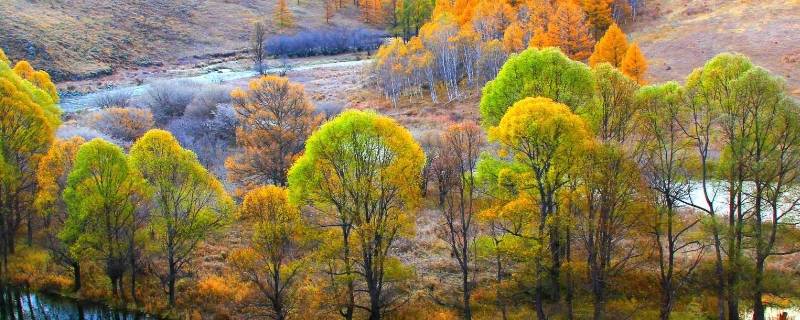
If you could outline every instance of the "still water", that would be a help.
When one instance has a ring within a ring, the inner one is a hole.
[[[57,296],[6,287],[0,289],[0,320],[141,320],[158,319],[152,316],[113,309],[105,305],[88,302],[83,302]]]

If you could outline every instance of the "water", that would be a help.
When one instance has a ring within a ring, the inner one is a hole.
[[[150,82],[139,85],[134,85],[118,87],[100,90],[92,93],[75,95],[66,95],[61,97],[60,104],[62,110],[69,113],[84,110],[89,108],[96,97],[105,94],[122,92],[126,93],[130,93],[133,98],[144,94],[150,86]],[[228,69],[221,69],[215,71],[193,76],[181,76],[165,79],[157,79],[157,81],[169,80],[193,82],[199,84],[206,84],[219,83],[255,77],[257,73],[249,70],[245,71],[236,71]],[[371,60],[357,60],[351,61],[336,62],[306,65],[291,68],[291,71],[299,71],[310,70],[319,68],[342,67],[356,67],[367,63]],[[276,73],[282,70],[279,67],[265,70],[269,73]]]
[[[147,315],[113,309],[101,304],[79,301],[52,295],[31,292],[14,288],[0,288],[0,320],[85,320],[145,320],[158,318]]]

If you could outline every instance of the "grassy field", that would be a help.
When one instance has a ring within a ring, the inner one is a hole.
[[[13,60],[26,59],[50,72],[56,80],[105,74],[124,68],[133,68],[162,63],[167,64],[195,59],[206,55],[232,52],[246,47],[252,25],[256,21],[264,21],[270,32],[275,32],[271,19],[276,0],[46,0],[39,1],[19,0],[5,0],[0,3],[0,45]],[[313,28],[325,25],[323,2],[318,0],[290,0],[289,5],[298,27]],[[339,11],[333,21],[337,26],[358,26],[358,12],[353,8],[346,8]]]

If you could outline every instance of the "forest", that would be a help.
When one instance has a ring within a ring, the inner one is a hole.
[[[238,85],[170,80],[149,82],[142,93],[118,92],[99,95],[82,111],[61,110],[63,95],[47,71],[0,52],[0,319],[59,319],[59,315],[34,306],[33,293],[98,304],[150,319],[538,319],[715,319],[800,320],[800,103],[783,78],[738,52],[721,52],[680,79],[653,81],[647,56],[625,30],[648,5],[642,0],[468,0],[324,1],[326,28],[298,30],[287,0],[279,0],[269,20],[280,33],[271,36],[263,22],[253,23],[246,55],[254,75]],[[288,59],[361,53],[371,57],[360,74],[364,102],[339,108],[323,103],[325,94],[311,93],[293,75]],[[333,27],[337,10],[357,9],[364,28]],[[432,109],[443,113],[432,127],[422,127],[416,119]],[[280,59],[281,66],[270,69],[268,59]]]

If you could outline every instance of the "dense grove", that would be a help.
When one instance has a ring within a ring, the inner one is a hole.
[[[433,102],[447,102],[480,91],[479,122],[442,123],[442,128],[415,136],[397,120],[373,110],[317,111],[301,86],[281,76],[259,76],[243,88],[170,82],[152,83],[141,98],[118,93],[98,98],[94,110],[62,122],[56,89],[47,74],[24,61],[13,63],[0,52],[0,282],[92,300],[176,319],[665,319],[740,319],[749,310],[755,320],[765,320],[766,306],[787,306],[800,295],[796,257],[799,252],[800,104],[786,93],[784,81],[739,54],[722,53],[688,75],[684,82],[646,83],[647,61],[616,24],[638,5],[627,1],[531,1],[515,3],[465,0],[435,3],[431,22],[419,25],[419,35],[391,40],[377,52],[372,70],[377,86],[395,105],[404,96],[429,96]],[[360,2],[368,20],[386,16],[373,1]],[[281,0],[275,20],[290,27],[291,21]],[[426,271],[420,261],[438,254],[441,261]]]

